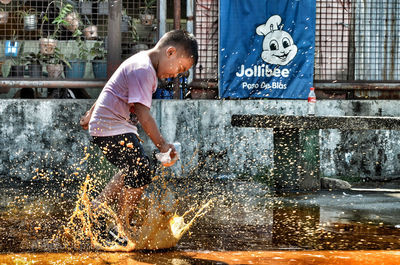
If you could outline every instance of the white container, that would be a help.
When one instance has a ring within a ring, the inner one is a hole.
[[[315,91],[314,87],[311,87],[310,90],[308,97],[308,109],[307,114],[311,116],[313,116],[315,115],[316,103],[316,98]]]
[[[172,159],[170,155],[172,149],[169,149],[167,152],[163,153],[158,153],[155,155],[158,161],[159,160],[162,164],[163,166],[168,167],[169,167],[175,164],[175,163],[179,158],[181,150],[181,144],[178,142],[174,142],[173,144],[177,153],[177,155]]]

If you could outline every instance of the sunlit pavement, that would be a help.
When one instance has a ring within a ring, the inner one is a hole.
[[[94,265],[107,264],[133,265],[134,264],[167,264],[176,265],[199,264],[258,264],[281,265],[285,264],[296,265],[294,264],[309,265],[370,265],[374,264],[385,265],[399,265],[400,251],[261,251],[249,252],[245,251],[231,252],[205,252],[178,252],[144,253],[104,253],[99,252],[81,253],[38,253],[4,254],[0,255],[0,264],[90,264]]]

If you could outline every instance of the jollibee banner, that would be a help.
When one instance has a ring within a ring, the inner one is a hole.
[[[242,0],[220,0],[219,30],[219,93],[221,98],[270,98],[293,99],[306,99],[313,82],[314,52],[315,48],[315,24],[316,4],[315,0],[258,0],[254,1]]]

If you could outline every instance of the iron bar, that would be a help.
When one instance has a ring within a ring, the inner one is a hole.
[[[48,80],[44,79],[30,80],[17,80],[0,80],[0,88],[11,88],[15,87],[22,88],[101,88],[105,85],[106,81],[93,81],[81,80],[77,81],[69,80]]]
[[[369,91],[378,90],[386,90],[399,91],[400,89],[400,83],[328,83],[322,82],[320,83],[314,83],[314,87],[318,90],[339,90],[343,91],[350,90],[371,90]]]

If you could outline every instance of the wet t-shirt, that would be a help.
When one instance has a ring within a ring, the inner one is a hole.
[[[156,72],[147,53],[141,52],[132,56],[123,62],[109,80],[100,94],[96,102],[89,124],[89,132],[91,136],[110,136],[128,133],[133,133],[137,134],[137,127],[130,111],[129,103],[140,103],[150,108],[152,101],[152,95],[155,91],[157,87],[157,79]]]

